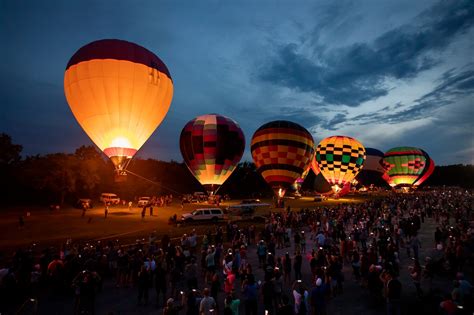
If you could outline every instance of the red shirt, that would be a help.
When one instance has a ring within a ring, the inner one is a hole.
[[[226,280],[224,284],[224,291],[226,294],[230,294],[234,286],[235,279],[235,275],[232,273],[228,273],[227,276]]]

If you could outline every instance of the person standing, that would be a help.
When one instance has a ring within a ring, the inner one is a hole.
[[[104,211],[104,219],[107,219],[108,211],[109,210],[108,205],[106,205]]]
[[[415,260],[414,266],[410,267],[409,266],[410,274],[417,291],[417,297],[420,298],[422,297],[423,293],[421,287],[421,277],[422,271],[421,266],[418,260]]]
[[[265,244],[264,240],[260,240],[260,241],[257,247],[257,252],[259,263],[260,268],[264,268],[264,265],[267,252],[267,247]]]
[[[268,313],[269,315],[273,315],[274,314],[273,309],[274,296],[275,296],[274,288],[274,284],[271,279],[268,279],[271,277],[267,277],[262,286],[262,293],[263,297],[264,309],[269,312]]]
[[[144,206],[141,213],[142,220],[144,220],[146,212],[146,206]]]
[[[396,277],[393,273],[391,274],[389,273],[386,277],[386,282],[385,287],[387,303],[387,315],[401,315],[401,295],[402,285],[400,281]]]
[[[160,305],[159,300],[160,294],[162,294],[163,298],[163,306],[165,306],[167,287],[166,271],[163,267],[162,262],[158,262],[158,263],[155,270],[155,279],[156,301],[158,307]]]
[[[145,265],[142,265],[140,270],[138,274],[138,305],[141,305],[142,301],[142,297],[144,300],[146,306],[148,303],[148,298],[150,279],[150,270],[147,269]]]
[[[284,280],[285,284],[288,285],[291,283],[291,266],[292,268],[291,260],[290,256],[288,252],[286,252],[283,262],[283,266]]]
[[[300,252],[301,251],[297,251],[295,256],[294,259],[294,263],[293,265],[295,273],[295,280],[301,280],[302,278],[301,270],[302,264],[302,256]]]
[[[413,250],[414,254],[414,257],[417,262],[419,259],[419,248],[421,248],[421,243],[416,234],[415,234],[412,239],[411,242],[411,246]]]
[[[204,297],[202,299],[200,303],[200,308],[199,310],[201,315],[213,315],[213,313],[216,307],[216,302],[213,297],[209,296],[209,292],[210,293],[208,288],[205,288],[203,292]]]
[[[82,213],[81,217],[85,217],[86,212],[87,208],[88,208],[86,203],[84,201],[82,204]]]
[[[244,282],[242,286],[242,291],[244,298],[244,302],[245,314],[248,315],[257,315],[258,307],[258,298],[257,294],[258,288],[257,284],[255,283],[255,279],[253,274],[249,274],[247,279]]]

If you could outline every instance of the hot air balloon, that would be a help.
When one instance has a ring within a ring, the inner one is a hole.
[[[211,194],[221,185],[227,180],[234,170],[242,157],[245,147],[245,137],[239,125],[232,119],[221,115],[213,114],[209,114],[196,117],[187,123],[181,132],[180,141],[180,149],[185,163],[190,171],[204,187]]]
[[[302,185],[306,178],[309,173],[310,170],[312,170],[316,177],[319,173],[320,175],[320,172],[315,156],[313,155],[311,162],[309,166],[303,173],[301,176],[302,177],[297,178],[293,185],[296,188],[294,189],[298,191],[300,190]]]
[[[254,133],[251,143],[251,153],[256,166],[257,170],[279,198],[283,197],[286,191],[304,171],[308,169],[314,153],[314,142],[310,133],[303,127],[295,123],[288,121],[273,121],[263,125]]]
[[[316,156],[314,156],[311,162],[311,169],[316,176],[318,176],[321,172],[318,165],[317,161]]]
[[[313,187],[316,192],[322,195],[329,196],[334,194],[334,192],[330,185],[324,177],[322,173],[321,172],[315,177]]]
[[[366,148],[366,158],[364,163],[363,168],[359,173],[356,178],[360,183],[366,186],[372,185],[379,185],[377,186],[383,185],[383,181],[382,177],[385,172],[382,161],[384,154],[382,151],[372,148]]]
[[[383,163],[386,172],[385,178],[391,187],[400,186],[411,187],[420,178],[428,162],[429,157],[425,156],[426,153],[422,150],[414,147],[397,147],[389,150],[384,154]]]
[[[365,156],[366,152],[364,146],[357,140],[353,138],[345,136],[333,136],[324,139],[319,143],[316,149],[316,158],[318,166],[326,180],[332,185],[333,189],[336,193],[343,187],[350,184],[362,167],[365,160]]]
[[[420,150],[424,153],[427,163],[427,164],[420,175],[416,182],[412,185],[417,186],[419,186],[420,185],[428,179],[434,171],[435,167],[435,163],[434,162],[424,150]]]
[[[299,192],[300,188],[301,190],[302,185],[304,182],[311,169],[311,165],[309,165],[307,169],[304,171],[300,177],[296,179],[292,186],[295,190],[295,191]]]
[[[118,173],[122,173],[130,160],[163,120],[169,109],[173,93],[173,83],[169,72],[165,64],[153,53],[143,47],[127,41],[112,39],[105,39],[92,42],[82,47],[72,56],[67,65],[64,78],[64,88],[67,101],[75,118],[94,143],[111,159]]]

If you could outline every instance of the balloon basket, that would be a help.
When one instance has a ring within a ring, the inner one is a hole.
[[[126,182],[127,180],[127,173],[125,172],[117,172],[119,173],[115,173],[114,179],[115,183],[117,183]]]

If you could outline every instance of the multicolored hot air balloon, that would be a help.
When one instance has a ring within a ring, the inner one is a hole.
[[[434,162],[424,150],[420,150],[424,153],[427,163],[427,164],[420,175],[416,182],[412,185],[417,186],[419,186],[420,185],[428,179],[434,171],[435,167],[435,163]]]
[[[316,158],[318,167],[325,178],[333,187],[336,193],[337,192],[346,185],[350,184],[364,164],[366,153],[364,146],[357,140],[353,138],[345,136],[333,136],[324,139],[319,143],[316,149]]]
[[[303,173],[310,165],[314,152],[314,142],[310,133],[303,127],[295,123],[288,121],[273,121],[263,125],[254,133],[251,143],[251,153],[257,169],[264,179],[271,187],[278,197],[283,197],[286,191]]]
[[[381,151],[373,148],[366,148],[366,158],[364,163],[363,168],[359,173],[356,178],[359,182],[366,186],[373,184],[378,185],[383,184],[382,176],[385,172],[382,161],[385,154]]]
[[[212,193],[229,178],[239,162],[243,154],[245,147],[245,137],[239,125],[232,119],[221,115],[213,114],[209,114],[196,117],[187,123],[181,132],[180,141],[180,149],[185,162],[189,170],[206,189],[210,193]]]
[[[391,149],[386,152],[383,159],[383,163],[385,170],[385,178],[390,186],[394,187],[399,186],[412,186],[419,179],[428,163],[429,163],[429,158],[423,150],[413,147],[397,147]]]
[[[122,40],[106,39],[90,43],[82,47],[72,56],[67,65],[64,78],[64,88],[67,101],[77,121],[92,140],[111,160],[114,164],[117,172],[124,171],[129,161],[151,135],[162,121],[167,113],[170,106],[173,94],[173,83],[169,72],[165,64],[152,52],[136,44]]]

